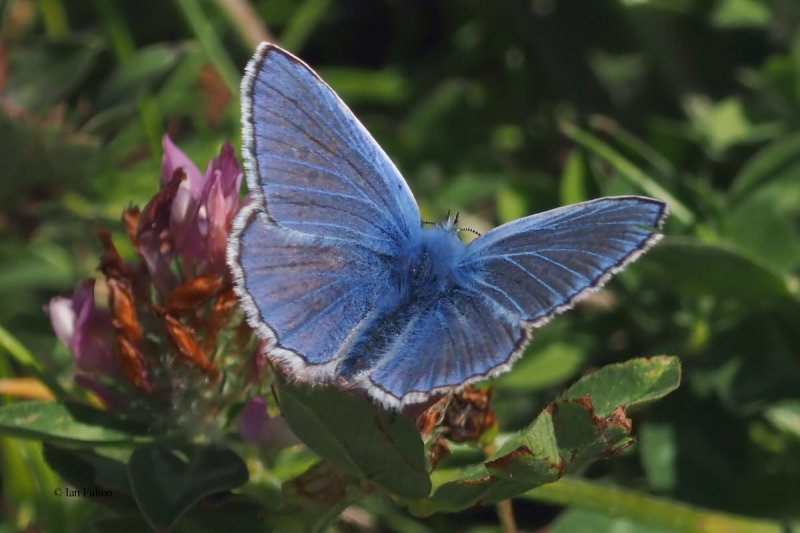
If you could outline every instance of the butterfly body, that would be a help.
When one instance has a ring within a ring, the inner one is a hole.
[[[251,61],[242,84],[244,159],[252,201],[237,217],[227,255],[249,323],[266,342],[266,353],[293,380],[363,389],[381,404],[395,409],[509,370],[530,339],[532,331],[594,290],[659,239],[652,229],[660,227],[668,212],[665,203],[637,196],[598,199],[526,217],[502,226],[464,245],[452,218],[440,225],[423,226],[412,193],[394,165],[333,91],[302,61],[272,45],[262,44]]]

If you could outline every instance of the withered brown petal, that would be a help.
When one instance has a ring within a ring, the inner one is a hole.
[[[496,417],[490,403],[492,389],[484,390],[469,385],[453,395],[445,414],[443,426],[444,432],[451,441],[458,442],[464,442],[478,439],[485,431],[493,427],[497,422]]]
[[[129,340],[122,335],[118,334],[115,338],[115,349],[122,372],[129,382],[139,389],[147,391],[150,390],[150,385],[147,379],[147,370],[144,356],[141,350]]]
[[[168,314],[164,316],[164,322],[169,338],[180,356],[186,361],[201,370],[210,378],[212,382],[216,382],[219,376],[219,371],[216,367],[206,356],[203,350],[199,344],[193,331],[188,327],[182,324],[175,318]]]
[[[140,212],[139,208],[135,206],[131,206],[123,211],[122,222],[131,243],[135,245],[138,229],[140,216]]]
[[[416,426],[419,432],[424,435],[430,434],[433,431],[434,427],[441,423],[447,408],[450,398],[448,395],[440,399],[425,409],[416,419]]]
[[[137,236],[141,236],[145,231],[152,231],[156,233],[161,233],[161,228],[168,228],[170,220],[171,208],[176,194],[182,182],[187,178],[185,173],[181,168],[177,168],[171,180],[164,185],[145,207],[142,211],[139,220]]]
[[[98,268],[107,278],[112,279],[124,280],[132,278],[132,272],[130,268],[124,261],[119,254],[114,244],[110,232],[98,227],[96,231],[104,251],[99,263]]]
[[[220,331],[226,324],[232,315],[238,301],[235,292],[230,288],[220,293],[213,305],[208,324],[206,336],[204,340],[204,346],[207,352],[210,352],[216,344],[218,335]]]
[[[134,299],[130,287],[125,281],[114,278],[109,278],[108,281],[110,306],[112,315],[112,323],[118,332],[118,336],[122,335],[135,344],[140,345],[142,341],[142,330],[136,312]]]
[[[430,452],[430,460],[432,469],[435,469],[441,459],[452,454],[452,452],[446,441],[443,437],[439,436],[431,443]]]
[[[218,278],[210,276],[200,276],[179,285],[169,296],[166,303],[167,312],[174,315],[184,313],[195,309],[211,299],[219,293],[222,283]]]

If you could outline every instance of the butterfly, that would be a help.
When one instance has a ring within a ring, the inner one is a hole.
[[[396,409],[508,371],[524,350],[535,330],[594,290],[657,242],[668,211],[666,203],[639,196],[606,197],[548,211],[507,223],[464,245],[454,219],[432,226],[423,225],[415,198],[394,164],[334,91],[304,62],[273,44],[261,43],[246,68],[241,87],[244,167],[252,200],[237,215],[228,245],[228,263],[249,324],[264,342],[266,355],[292,380],[363,390],[383,407]]]

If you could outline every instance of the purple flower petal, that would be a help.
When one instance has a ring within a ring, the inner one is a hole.
[[[199,193],[202,182],[202,175],[196,165],[174,144],[169,136],[165,134],[162,138],[162,145],[164,152],[162,158],[162,165],[161,182],[162,186],[166,185],[173,177],[176,170],[182,168],[186,174],[190,188],[196,188],[197,192],[195,197],[199,197]]]
[[[228,221],[230,211],[223,193],[221,183],[217,181],[212,187],[206,200],[206,211],[208,215],[207,237],[207,251],[210,270],[217,274],[224,274],[226,270],[226,245],[230,229]]]
[[[170,230],[177,254],[185,259],[185,268],[190,269],[193,262],[198,274],[224,275],[227,271],[225,264],[225,245],[231,226],[233,217],[239,208],[239,198],[242,179],[242,173],[231,145],[227,142],[221,147],[220,155],[210,161],[203,176],[181,151],[165,136],[163,140],[164,154],[162,161],[162,188],[178,168],[182,168],[187,177],[180,185],[171,206]]]
[[[239,432],[243,439],[262,448],[278,448],[290,446],[300,442],[291,431],[282,417],[270,417],[267,412],[266,401],[260,397],[253,397],[244,407],[239,422]]]
[[[75,358],[76,366],[83,371],[105,375],[115,375],[118,370],[111,351],[114,333],[110,315],[107,311],[97,309],[94,303],[94,281],[83,281],[76,287],[72,300],[56,296],[47,308],[56,335],[70,350]]]
[[[76,315],[73,309],[71,299],[58,296],[51,299],[50,303],[45,309],[50,318],[52,327],[57,337],[63,344],[68,346],[70,341],[74,334],[75,328]]]
[[[243,407],[238,426],[240,435],[246,441],[261,446],[265,446],[269,440],[269,426],[270,418],[266,407],[266,403],[264,399],[260,397],[256,397],[252,399]]]

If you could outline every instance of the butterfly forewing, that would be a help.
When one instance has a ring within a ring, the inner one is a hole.
[[[475,288],[496,304],[525,321],[532,322],[551,316],[588,290],[600,286],[612,274],[636,257],[661,237],[651,229],[660,227],[666,212],[666,206],[662,202],[640,197],[613,197],[589,201],[530,216],[504,225],[471,243],[460,265],[469,274]]]
[[[271,45],[262,45],[250,63],[243,84],[243,139],[249,186],[262,194],[269,216],[277,225],[313,235],[352,241],[383,254],[394,254],[402,243],[419,231],[419,213],[410,190],[390,160],[358,121],[329,87],[299,59]]]

